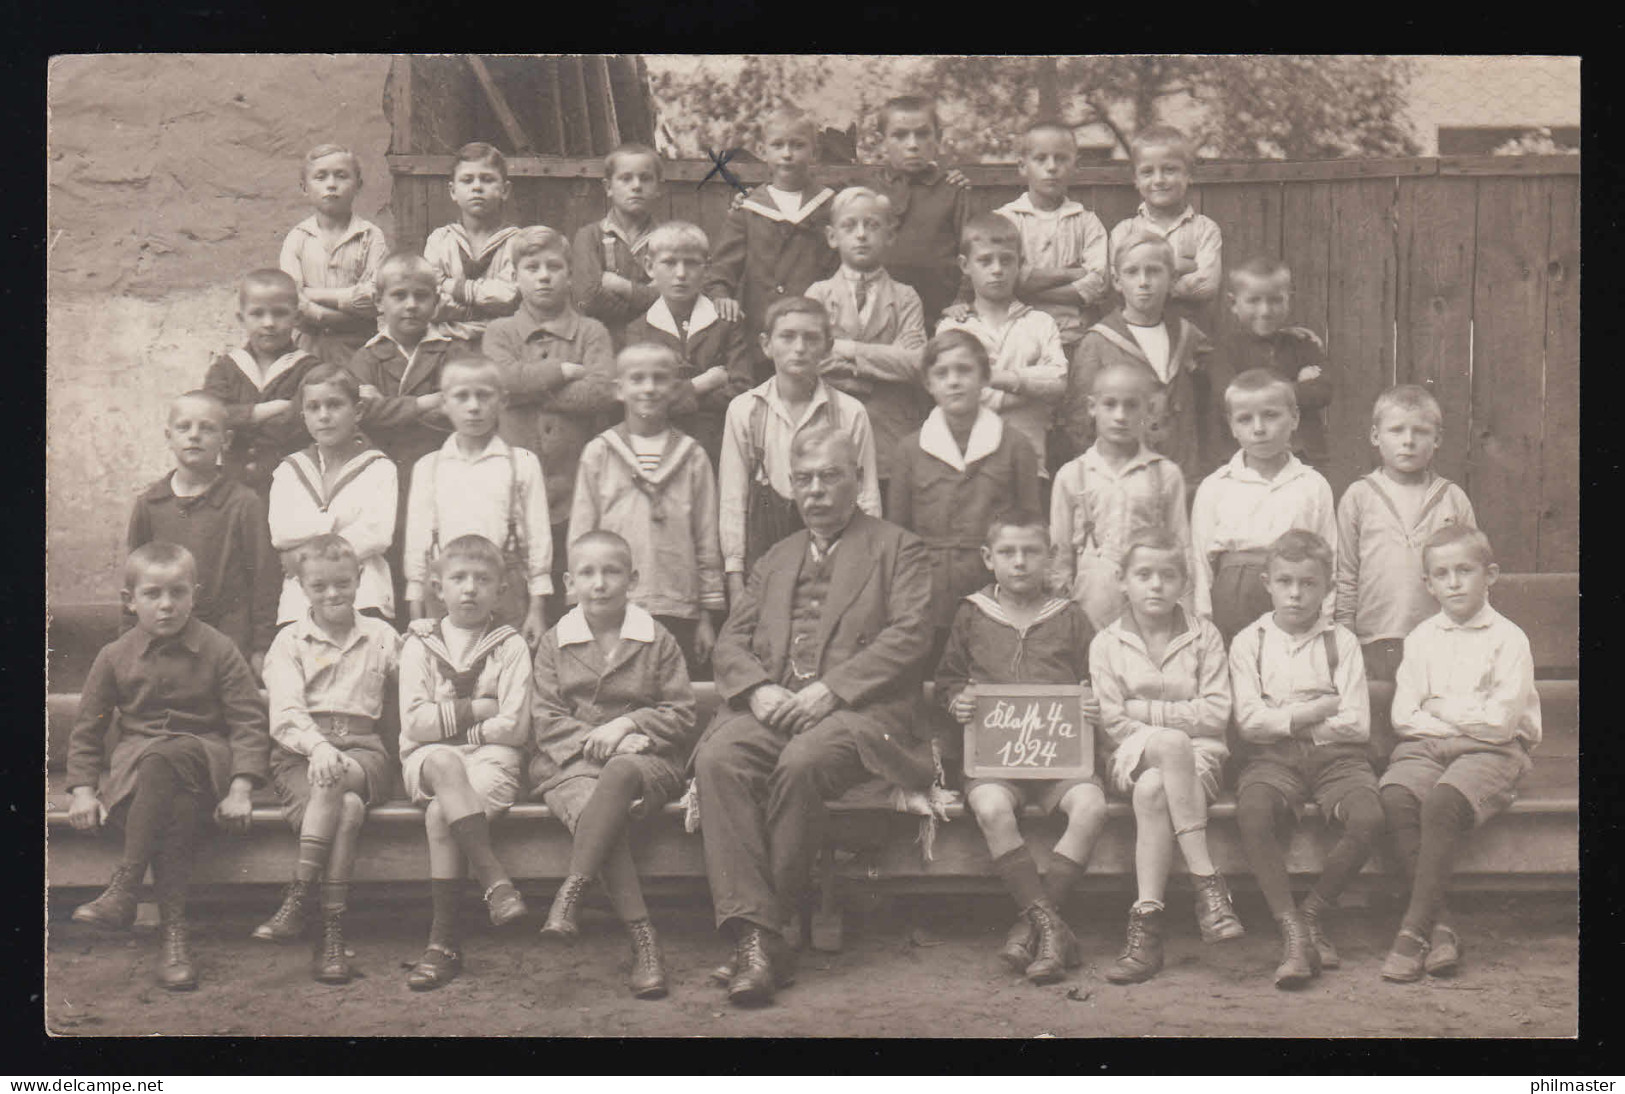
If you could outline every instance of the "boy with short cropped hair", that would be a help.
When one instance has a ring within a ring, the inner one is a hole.
[[[459,219],[432,231],[425,242],[424,256],[437,272],[438,303],[433,318],[449,327],[452,334],[470,341],[477,348],[490,319],[513,314],[519,300],[509,245],[519,228],[504,222],[504,207],[512,192],[505,157],[493,145],[474,141],[459,148],[447,189],[459,212]]]
[[[1204,370],[1211,346],[1203,332],[1191,321],[1167,311],[1168,295],[1173,276],[1174,252],[1167,240],[1155,234],[1133,234],[1111,250],[1113,281],[1124,303],[1086,331],[1073,357],[1061,418],[1066,436],[1078,450],[1090,446],[1095,436],[1087,398],[1096,370],[1113,363],[1137,364],[1150,370],[1157,382],[1147,414],[1144,439],[1147,447],[1171,459],[1179,467],[1187,483],[1199,481],[1205,467],[1202,452],[1206,447],[1196,374]]]
[[[490,323],[484,342],[484,354],[500,368],[507,397],[499,433],[505,442],[536,453],[545,479],[548,510],[554,521],[551,532],[549,619],[563,613],[563,598],[555,592],[561,587],[569,512],[580,455],[587,442],[606,424],[602,418],[615,408],[614,352],[610,335],[601,323],[577,312],[571,302],[572,267],[568,242],[562,234],[541,225],[524,228],[510,243],[521,297],[517,313]]]
[[[300,187],[315,212],[290,230],[284,240],[277,265],[298,285],[298,345],[327,363],[345,366],[376,328],[375,277],[389,250],[382,230],[354,213],[354,200],[364,184],[359,158],[350,149],[334,144],[321,144],[308,151],[301,168]]]
[[[961,237],[959,265],[970,281],[975,298],[971,313],[963,322],[945,316],[936,333],[959,329],[975,334],[987,348],[994,369],[984,396],[985,404],[999,413],[1009,426],[1032,445],[1039,462],[1040,477],[1047,483],[1051,475],[1046,460],[1048,431],[1067,387],[1068,364],[1054,319],[1016,299],[1016,288],[1022,259],[1021,236],[1010,220],[996,214],[982,214],[967,220]]]
[[[1021,236],[1024,262],[1017,294],[1024,302],[1050,315],[1057,323],[1064,351],[1069,359],[1086,330],[1098,317],[1097,307],[1109,291],[1108,233],[1096,214],[1068,197],[1068,183],[1078,155],[1073,128],[1054,122],[1040,122],[1028,127],[1021,139],[1019,172],[1028,185],[1025,193],[995,211],[1015,223]]]
[[[1476,527],[1474,508],[1462,488],[1433,471],[1432,462],[1442,437],[1442,413],[1437,401],[1424,387],[1401,384],[1380,394],[1374,404],[1370,438],[1380,457],[1380,467],[1348,486],[1338,505],[1337,621],[1358,636],[1369,679],[1394,680],[1406,635],[1438,607],[1416,575],[1422,567],[1422,546],[1432,534],[1452,526]]]
[[[934,331],[942,313],[959,292],[961,281],[959,257],[963,230],[970,216],[970,192],[955,172],[945,172],[936,162],[942,131],[935,103],[922,95],[903,95],[887,100],[880,108],[878,120],[886,162],[867,184],[888,199],[897,223],[887,264],[892,277],[916,290],[922,301],[922,321],[927,331]]]
[[[131,512],[126,545],[132,551],[154,540],[175,543],[189,550],[197,570],[194,615],[230,638],[257,675],[275,631],[281,567],[270,540],[265,503],[255,491],[223,473],[219,461],[233,434],[227,425],[228,410],[215,395],[200,390],[186,393],[171,402],[164,434],[177,467],[139,495]],[[124,628],[134,625],[134,616],[125,616]]]
[[[221,461],[229,473],[251,486],[265,500],[271,475],[280,460],[310,442],[293,399],[304,375],[321,360],[294,344],[299,305],[299,287],[285,271],[260,268],[245,275],[239,283],[237,318],[247,333],[245,344],[213,360],[207,371],[202,388],[224,402],[230,439]]]
[[[454,978],[462,966],[455,912],[465,861],[482,888],[493,926],[502,926],[527,915],[527,907],[491,846],[488,819],[506,811],[518,797],[530,727],[531,663],[529,648],[517,631],[493,619],[505,584],[503,555],[493,542],[476,534],[451,539],[437,558],[429,580],[448,611],[441,621],[414,620],[400,652],[401,769],[408,796],[426,809],[433,917],[427,950],[407,976],[408,987],[414,991],[435,990]]]
[[[1301,421],[1290,442],[1293,452],[1303,463],[1322,471],[1329,460],[1326,413],[1337,384],[1319,339],[1306,328],[1288,325],[1292,291],[1291,271],[1284,261],[1271,257],[1256,256],[1229,271],[1227,300],[1237,326],[1218,340],[1210,367],[1211,386],[1219,391],[1232,377],[1255,368],[1267,369],[1294,385]],[[1221,441],[1229,434],[1220,414],[1209,432],[1216,442],[1209,456],[1215,460],[1229,455]]]
[[[1218,295],[1222,262],[1222,237],[1218,224],[1195,211],[1187,198],[1196,151],[1183,131],[1169,125],[1154,125],[1136,133],[1129,146],[1135,186],[1143,200],[1135,215],[1116,224],[1110,234],[1110,249],[1113,255],[1131,236],[1148,233],[1166,239],[1175,254],[1168,304],[1174,316],[1197,320],[1204,305]]]
[[[137,617],[137,627],[100,650],[87,675],[69,745],[66,780],[72,799],[68,818],[75,829],[87,833],[106,823],[123,830],[123,850],[106,891],[73,911],[74,922],[121,930],[133,925],[137,903],[134,889],[153,865],[162,926],[159,983],[167,990],[195,990],[198,980],[190,957],[186,903],[197,838],[215,800],[214,821],[228,831],[246,833],[251,821],[250,791],[266,782],[268,746],[265,709],[246,661],[230,639],[193,616],[197,568],[189,551],[178,545],[155,540],[133,550],[126,561],[121,600]],[[105,752],[116,715],[118,734],[110,756]]]
[[[840,192],[832,202],[827,237],[842,259],[836,276],[808,287],[807,296],[828,308],[834,337],[833,349],[821,372],[826,382],[864,402],[874,434],[877,471],[883,494],[892,474],[895,449],[901,440],[920,426],[927,411],[920,370],[920,353],[927,342],[921,301],[915,289],[894,280],[884,267],[896,226],[888,198],[864,187],[851,187]]]
[[[531,450],[510,444],[497,434],[505,398],[502,372],[491,360],[466,356],[446,363],[442,376],[445,410],[455,430],[439,449],[422,457],[412,469],[405,534],[406,595],[411,619],[437,616],[441,607],[450,610],[450,604],[434,605],[426,595],[439,587],[432,579],[434,557],[451,541],[474,534],[503,545],[504,583],[521,584],[493,607],[508,625],[519,625],[526,641],[534,645],[545,631],[543,598],[553,591],[550,510],[538,457]]]
[[[717,528],[718,501],[715,475],[708,457],[695,440],[672,425],[670,412],[679,388],[677,355],[665,345],[633,343],[618,354],[618,392],[625,409],[625,421],[593,438],[583,451],[570,515],[569,541],[574,544],[591,531],[604,530],[627,540],[633,571],[639,575],[633,603],[650,614],[675,637],[691,673],[708,659],[716,630],[726,612],[725,585]]]
[[[726,410],[732,399],[752,387],[754,354],[741,324],[722,321],[711,298],[699,292],[711,251],[708,238],[698,226],[682,221],[668,221],[652,229],[644,239],[644,267],[658,296],[644,314],[631,320],[625,327],[622,344],[651,343],[670,347],[679,359],[678,383],[671,412],[672,422],[697,441],[715,466],[719,463]]]
[[[827,187],[812,188],[811,169],[817,158],[817,132],[811,117],[793,108],[780,108],[769,115],[762,125],[762,153],[772,172],[770,181],[755,189],[727,215],[703,287],[725,322],[743,322],[748,334],[762,334],[768,308],[777,301],[801,296],[810,285],[831,275],[838,261],[825,235],[833,191]],[[758,360],[755,371],[760,378],[769,362]]]
[[[1456,932],[1442,921],[1443,896],[1462,842],[1471,831],[1506,809],[1515,798],[1517,784],[1533,767],[1529,752],[1540,743],[1543,728],[1529,641],[1521,629],[1494,610],[1486,598],[1499,573],[1488,537],[1476,529],[1456,524],[1436,531],[1423,547],[1423,581],[1442,610],[1419,623],[1404,640],[1404,653],[1395,681],[1392,722],[1398,740],[1381,781],[1380,794],[1389,829],[1412,890],[1398,934],[1380,972],[1384,979],[1405,982],[1457,972],[1461,946]]]
[[[823,382],[818,371],[832,344],[828,311],[816,301],[800,296],[776,302],[767,312],[759,342],[762,352],[773,362],[776,375],[734,399],[728,408],[719,478],[719,534],[731,605],[737,603],[752,565],[775,543],[803,526],[792,497],[789,466],[792,443],[799,434],[816,427],[835,428],[851,437],[862,470],[857,507],[875,518],[881,514],[872,432],[863,404]]]
[[[387,678],[396,675],[401,638],[388,623],[354,611],[361,568],[354,548],[339,534],[326,534],[307,541],[287,553],[310,607],[302,618],[280,631],[266,659],[265,677],[271,715],[272,778],[289,823],[299,835],[299,857],[282,905],[251,937],[282,943],[300,938],[312,906],[319,907],[324,930],[313,968],[314,978],[323,983],[347,983],[353,977],[342,932],[351,872],[367,805],[388,799],[394,782],[393,762],[379,729],[385,709]]]
[[[1095,370],[1086,405],[1093,422],[1095,439],[1091,446],[1057,472],[1051,498],[1050,537],[1056,547],[1051,568],[1051,589],[1080,603],[1096,630],[1103,629],[1120,616],[1123,606],[1121,560],[1133,534],[1149,529],[1165,529],[1189,550],[1191,536],[1187,513],[1185,480],[1178,465],[1145,445],[1142,438],[1151,404],[1158,385],[1152,372],[1138,362],[1115,360]]]
[[[1325,615],[1322,607],[1334,566],[1333,549],[1314,533],[1295,529],[1285,533],[1270,545],[1265,576],[1274,611],[1242,629],[1230,648],[1229,665],[1243,768],[1237,782],[1237,818],[1247,859],[1282,934],[1284,953],[1274,977],[1277,988],[1301,987],[1324,968],[1337,968],[1341,960],[1322,929],[1322,919],[1362,867],[1384,822],[1376,781],[1366,749],[1370,734],[1369,692],[1356,638]],[[1343,832],[1326,857],[1321,875],[1300,906],[1294,903],[1277,827],[1313,799],[1327,825],[1341,824]]]
[[[632,940],[633,958],[629,987],[638,998],[661,998],[668,991],[663,958],[626,837],[629,821],[651,815],[683,793],[685,764],[697,736],[694,696],[677,642],[653,617],[627,599],[641,577],[627,542],[612,532],[599,530],[571,540],[567,580],[579,603],[546,637],[536,653],[531,780],[551,811],[572,833],[572,850],[568,873],[555,896],[541,934],[546,938],[569,939],[580,933],[575,914],[583,891],[598,877]]]
[[[1204,479],[1196,492],[1191,515],[1191,539],[1196,561],[1195,605],[1198,613],[1211,619],[1228,645],[1238,631],[1273,608],[1263,576],[1268,547],[1284,532],[1295,528],[1314,532],[1336,550],[1337,532],[1331,487],[1320,473],[1300,462],[1290,451],[1290,437],[1299,422],[1293,385],[1268,370],[1256,369],[1237,376],[1225,389],[1224,402],[1233,435],[1241,447],[1229,462]],[[1329,616],[1333,601],[1329,588],[1325,608]]]
[[[1076,603],[1046,594],[1045,581],[1050,542],[1043,515],[1030,511],[1004,514],[989,525],[982,553],[995,582],[961,601],[936,678],[935,697],[958,725],[968,725],[976,714],[976,690],[979,684],[1086,684],[1089,677],[1088,651],[1095,632]],[[965,784],[966,801],[985,838],[994,867],[1022,912],[999,956],[1037,985],[1056,982],[1081,961],[1077,943],[1060,910],[1075,881],[1083,872],[1107,817],[1102,780],[1092,775],[1085,779],[1021,780],[970,777]],[[1021,807],[1029,802],[1066,816],[1066,828],[1050,856],[1050,867],[1042,879],[1018,825]],[[1091,731],[1099,724],[1099,705],[1090,691],[1082,704]]]
[[[603,323],[618,346],[623,345],[622,334],[627,324],[643,315],[661,298],[658,288],[651,284],[649,239],[656,220],[656,206],[663,198],[663,166],[657,151],[639,143],[623,143],[604,158],[603,187],[610,207],[603,219],[585,224],[575,234],[572,249],[572,295],[578,311]]]
[[[936,405],[919,430],[900,443],[887,499],[887,518],[922,537],[930,557],[932,591],[930,617],[935,635],[925,670],[931,670],[939,660],[961,600],[986,584],[985,544],[969,531],[1008,509],[1035,511],[1040,508],[1038,460],[1028,441],[1006,428],[1003,418],[982,404],[982,392],[992,370],[986,349],[975,335],[961,329],[935,336],[924,348],[921,364],[927,390]],[[949,740],[947,754],[957,755],[957,746]]]

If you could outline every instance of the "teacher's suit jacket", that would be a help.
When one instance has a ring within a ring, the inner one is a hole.
[[[896,785],[921,790],[934,776],[928,720],[916,717],[923,666],[933,640],[929,616],[931,585],[929,558],[922,539],[895,525],[857,511],[841,536],[817,640],[821,656],[819,677],[844,703],[828,719],[851,719],[863,762],[870,771]],[[776,544],[755,565],[744,593],[719,634],[713,653],[715,681],[724,703],[696,747],[733,719],[749,717],[748,694],[757,685],[783,681],[790,643],[790,613],[797,575],[808,548],[810,533],[800,530]]]

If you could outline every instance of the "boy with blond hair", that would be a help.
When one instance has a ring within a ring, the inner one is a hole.
[[[1474,508],[1462,488],[1439,475],[1431,466],[1442,436],[1442,412],[1436,399],[1422,386],[1398,385],[1380,394],[1374,404],[1370,439],[1379,454],[1381,466],[1350,485],[1338,504],[1338,562],[1336,580],[1336,618],[1357,635],[1370,679],[1393,680],[1398,669],[1405,636],[1438,608],[1417,575],[1422,566],[1422,546],[1432,534],[1453,526],[1476,527]]]
[[[841,266],[836,276],[809,286],[806,296],[825,305],[829,312],[835,343],[821,374],[828,383],[865,403],[875,439],[877,472],[883,494],[891,477],[897,444],[922,424],[927,411],[919,360],[926,341],[922,304],[916,290],[893,279],[884,266],[896,228],[890,200],[865,187],[850,187],[840,192],[832,202],[827,237],[840,256]]]
[[[715,467],[718,463],[728,402],[752,386],[754,354],[742,324],[722,320],[713,301],[700,291],[710,257],[710,243],[704,231],[692,223],[670,220],[652,229],[643,240],[645,269],[657,296],[645,312],[625,325],[622,344],[650,343],[669,347],[679,360],[678,385],[671,411],[673,424],[697,440]]]
[[[1172,315],[1197,320],[1204,306],[1218,295],[1222,262],[1222,235],[1216,222],[1196,212],[1187,199],[1196,152],[1184,132],[1169,125],[1155,125],[1136,133],[1129,146],[1135,186],[1143,200],[1134,215],[1113,226],[1108,244],[1113,255],[1133,235],[1149,233],[1167,240],[1175,255],[1169,302]]]
[[[1054,319],[1016,299],[1016,288],[1022,259],[1021,236],[1013,222],[996,214],[982,214],[968,220],[961,236],[960,265],[971,284],[975,299],[970,315],[962,321],[945,316],[936,333],[963,329],[975,335],[987,348],[994,370],[984,395],[985,404],[999,413],[1014,431],[1032,445],[1039,462],[1039,474],[1047,486],[1050,476],[1046,461],[1048,431],[1067,387],[1068,364]]]

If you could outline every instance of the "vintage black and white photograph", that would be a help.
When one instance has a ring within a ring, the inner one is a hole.
[[[52,1036],[1555,1038],[1579,1034],[1580,58],[1557,56],[1172,55],[84,54],[48,66],[45,1031]]]

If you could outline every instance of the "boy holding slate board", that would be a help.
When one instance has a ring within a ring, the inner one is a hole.
[[[1001,750],[966,746],[966,800],[984,835],[997,872],[1023,913],[1009,932],[999,956],[1038,985],[1055,982],[1080,963],[1077,941],[1058,910],[1082,870],[1106,821],[1105,791],[1093,771],[1093,731],[1100,714],[1092,693],[1063,694],[1086,683],[1093,630],[1081,608],[1073,601],[1047,595],[1045,577],[1051,550],[1047,521],[1038,513],[1013,513],[995,518],[988,530],[981,556],[994,575],[994,583],[964,598],[954,618],[934,690],[954,720],[978,733],[1018,720],[1029,722],[1030,695],[1001,707],[978,703],[978,687],[1002,691],[996,685],[1058,685],[1056,698],[1038,700],[1038,711],[1064,710],[1071,718],[1064,724],[1046,716],[1042,726],[1027,725]],[[1050,866],[1043,879],[1017,825],[1020,807],[1029,803],[1067,814],[1067,827],[1050,856]],[[1077,756],[1062,755],[1061,743]]]

